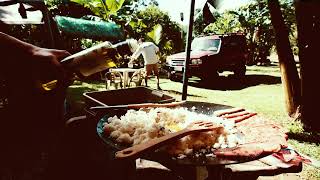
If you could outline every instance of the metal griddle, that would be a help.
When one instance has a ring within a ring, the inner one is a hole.
[[[156,161],[170,168],[178,165],[197,166],[215,166],[232,164],[245,162],[262,158],[260,157],[252,157],[237,159],[227,159],[215,157],[206,156],[194,157],[187,157],[180,159],[174,158],[162,150],[157,151],[141,157],[141,158]],[[119,151],[124,149],[128,147],[121,144],[116,143],[115,141],[108,137],[104,135],[103,127],[103,123],[106,122],[109,117],[116,115],[119,117],[127,112],[122,109],[117,110],[116,108],[111,111],[106,112],[104,117],[100,119],[97,125],[97,132],[99,136],[107,146],[111,148],[113,152]],[[201,102],[187,101],[187,102],[180,106],[188,108],[188,110],[203,114],[209,115],[213,115],[214,111],[231,108],[233,107],[219,104]]]

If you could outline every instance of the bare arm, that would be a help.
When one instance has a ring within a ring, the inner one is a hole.
[[[0,33],[0,44],[1,54],[5,56],[6,57],[12,57],[9,59],[5,59],[0,62],[1,63],[3,63],[3,61],[10,61],[10,59],[21,58],[21,57],[28,58],[37,57],[39,56],[39,52],[44,52],[44,50],[48,50],[47,51],[52,53],[52,56],[54,56],[58,58],[64,57],[70,55],[67,51],[61,50],[47,49],[38,47],[31,44],[27,43],[8,35],[1,32]],[[25,61],[25,59],[20,59],[21,61]],[[50,54],[45,54],[48,55]]]
[[[132,54],[131,59],[129,63],[131,63],[141,55],[142,51],[142,50],[141,46],[139,46],[136,51]]]
[[[39,78],[47,75],[54,76],[59,80],[65,80],[67,77],[67,73],[61,65],[59,61],[63,58],[70,55],[67,51],[61,50],[41,48],[28,43],[22,41],[6,34],[0,32],[0,45],[1,53],[2,57],[0,61],[0,66],[7,72],[8,76],[13,75],[10,73],[16,73],[14,70],[19,67],[19,68],[24,67],[22,68],[30,69],[30,73],[37,70]]]
[[[8,35],[1,32],[0,33],[0,47],[2,56],[7,57],[5,58],[4,58],[0,61],[1,65],[5,64],[9,65],[8,64],[11,60],[9,59],[15,59],[23,57],[31,56],[32,53],[35,48],[36,47],[32,45],[19,40],[13,37]]]

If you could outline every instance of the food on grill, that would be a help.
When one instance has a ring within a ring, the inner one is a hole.
[[[236,129],[243,134],[245,144],[241,144],[235,148],[217,149],[213,151],[216,156],[221,156],[230,158],[249,157],[256,157],[269,154],[275,152],[281,151],[281,148],[285,148],[288,146],[287,141],[287,131],[280,126],[265,118],[259,116],[255,116],[250,118],[246,118],[241,121],[236,122]],[[238,109],[234,108],[217,113],[221,117],[223,117],[229,120],[235,120],[235,118],[241,118],[248,115],[244,109]],[[241,114],[241,116],[235,116]]]
[[[129,145],[135,145],[146,142],[151,139],[163,136],[169,133],[176,132],[183,129],[193,122],[201,120],[210,121],[216,124],[220,124],[224,127],[208,132],[195,133],[184,137],[180,139],[173,144],[166,147],[166,149],[171,155],[189,154],[196,150],[205,149],[234,147],[241,143],[241,139],[237,136],[234,121],[226,121],[218,117],[200,114],[190,111],[185,108],[152,108],[147,110],[130,110],[124,115],[120,117],[115,116],[109,118],[107,123],[104,124],[104,130],[106,135],[109,136],[117,142]]]
[[[183,129],[192,122],[201,120],[210,121],[224,127],[207,132],[195,133],[184,137],[178,140],[173,144],[168,145],[164,148],[170,154],[178,157],[185,157],[189,155],[202,156],[203,154],[206,156],[211,155],[220,157],[235,158],[246,157],[244,158],[256,157],[269,154],[274,152],[278,152],[281,148],[287,147],[287,131],[280,126],[271,121],[256,115],[257,114],[245,110],[241,108],[235,108],[218,111],[210,116],[193,112],[181,107],[182,108],[156,108],[136,110],[130,110],[124,115],[120,117],[115,116],[109,118],[107,123],[104,124],[104,130],[105,134],[113,139],[117,142],[133,146],[147,141],[151,139],[163,136],[169,133],[176,132]]]
[[[254,143],[250,143],[242,144],[234,148],[217,149],[213,151],[216,156],[222,156],[232,158],[242,158],[240,157],[247,158],[252,158],[264,155],[265,154],[269,154],[273,152],[278,152],[281,148],[281,146],[279,144],[267,142],[261,143],[258,142]]]
[[[274,124],[262,124],[248,125],[244,126],[238,126],[237,129],[239,129],[244,135],[246,143],[250,143],[263,142],[261,143],[268,142],[277,143],[283,147],[287,147],[288,146],[287,141],[287,136],[280,127]]]

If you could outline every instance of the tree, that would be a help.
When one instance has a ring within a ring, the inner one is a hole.
[[[181,30],[179,26],[176,22],[171,21],[169,15],[163,12],[156,6],[151,6],[139,11],[136,15],[136,23],[132,24],[135,32],[134,37],[140,36],[139,37],[143,36],[147,39],[154,41],[160,48],[160,52],[165,55],[170,54],[177,52],[182,48],[183,42],[181,38]],[[160,25],[162,29],[161,34],[158,38],[158,40],[152,38],[151,32],[155,31],[158,26]]]
[[[179,50],[180,50],[182,45],[180,27],[175,23],[171,21],[167,13],[164,13],[157,7],[158,5],[157,1],[153,0],[110,0],[106,1],[102,0],[69,0],[79,4],[87,9],[90,9],[93,14],[101,18],[106,21],[113,22],[121,26],[124,30],[126,34],[127,38],[138,38],[144,36],[145,38],[153,41],[160,46],[162,54],[170,54]],[[53,1],[57,2],[59,0],[47,0],[51,1],[51,5],[54,5]]]
[[[275,38],[272,27],[269,12],[266,1],[253,1],[253,2],[245,6],[239,8],[235,10],[225,12],[218,18],[216,22],[209,25],[205,30],[206,32],[215,33],[219,33],[234,32],[241,31],[247,34],[247,38],[249,47],[250,58],[246,65],[251,65],[259,63],[266,64],[270,62],[267,58],[270,54],[272,48],[275,44]],[[294,46],[296,45],[295,40],[295,23],[294,10],[292,7],[292,1],[283,1],[281,4],[281,9],[285,18],[285,23],[289,30],[291,37],[290,39]]]
[[[204,23],[203,12],[202,14],[201,9],[196,9],[195,12],[195,19],[194,23],[193,32],[196,36],[199,35],[203,34],[204,30],[207,26],[208,25]]]
[[[116,15],[118,10],[121,9],[122,6],[124,2],[124,0],[71,0],[69,1],[75,2],[85,7],[90,9],[94,14],[106,20],[108,20],[110,15]]]
[[[194,28],[193,32],[195,35],[199,35],[204,34],[209,32],[206,31],[206,27],[210,26],[213,22],[210,23],[205,21],[203,11],[203,9],[196,9],[195,16]],[[212,13],[212,17],[216,18],[214,19],[219,19],[220,15],[217,11],[215,11]],[[208,11],[207,13],[209,13]]]
[[[268,63],[267,55],[268,57],[272,47],[275,41],[273,32],[271,28],[271,23],[268,9],[265,1],[257,1],[245,6],[240,8],[234,11],[230,11],[231,15],[233,13],[243,29],[247,34],[250,55],[249,62],[246,64]]]
[[[301,95],[301,119],[303,123],[306,130],[308,130],[320,132],[320,128],[318,116],[318,107],[317,103],[319,102],[320,98],[319,92],[320,88],[316,83],[317,72],[320,64],[318,59],[319,53],[319,46],[320,38],[319,34],[320,30],[320,5],[319,1],[306,1],[296,0],[295,2],[296,12],[298,31],[299,59],[301,67]]]
[[[205,34],[206,33],[223,34],[233,32],[243,31],[244,29],[239,22],[234,20],[236,18],[235,15],[229,12],[225,12],[213,23],[209,24],[204,30]]]
[[[282,81],[284,86],[285,92],[285,98],[287,111],[289,116],[293,116],[297,111],[300,104],[301,95],[300,92],[300,81],[296,66],[290,44],[289,39],[289,33],[288,29],[285,24],[285,23],[278,0],[268,0],[268,7],[270,11],[271,19],[275,32],[276,39],[277,51],[279,59]]]

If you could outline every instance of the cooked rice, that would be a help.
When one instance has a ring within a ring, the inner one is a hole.
[[[207,132],[195,133],[191,135],[185,136],[166,148],[169,153],[175,155],[190,154],[195,150],[217,148],[235,147],[240,141],[236,134],[235,125],[233,121],[223,119],[212,115],[210,116],[190,111],[185,108],[179,107],[181,108],[153,108],[145,110],[128,110],[127,113],[119,118],[116,116],[109,118],[107,123],[104,124],[105,133],[107,134],[118,143],[122,143],[130,145],[136,145],[161,136],[184,129],[192,122],[201,120],[206,121],[210,121],[214,123],[223,125],[223,128]]]

